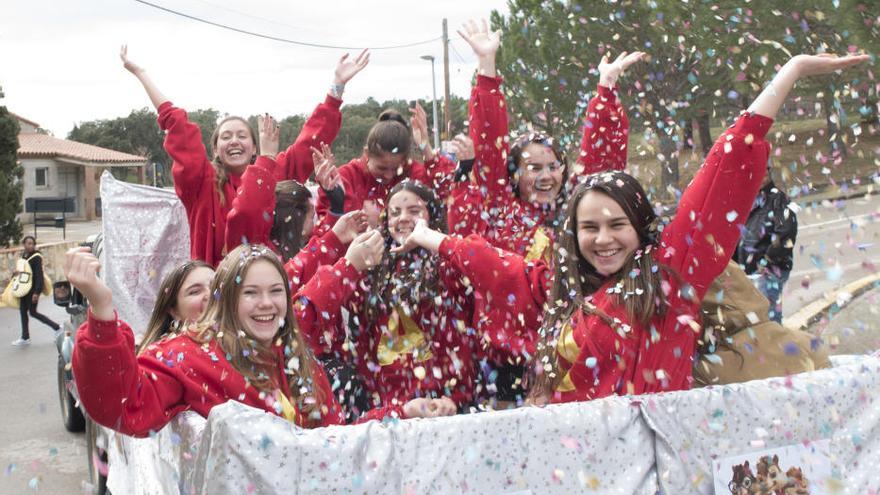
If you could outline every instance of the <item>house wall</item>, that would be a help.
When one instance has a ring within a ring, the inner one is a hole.
[[[23,223],[33,223],[33,213],[25,213],[25,198],[46,198],[75,197],[75,211],[66,215],[71,219],[86,219],[88,211],[83,189],[84,177],[82,165],[69,164],[50,159],[22,159],[21,162],[24,169],[23,186],[23,196],[20,219]],[[36,186],[36,180],[37,170],[45,167],[47,182],[45,186]],[[40,216],[53,217],[56,215],[47,213]],[[94,209],[94,201],[92,201],[92,209]]]

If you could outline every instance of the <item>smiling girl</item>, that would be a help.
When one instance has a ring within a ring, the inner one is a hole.
[[[185,110],[175,106],[162,94],[143,68],[130,61],[127,55],[127,47],[123,46],[120,54],[124,67],[139,80],[159,114],[158,119],[160,128],[166,132],[164,147],[174,162],[172,169],[176,193],[186,208],[190,229],[192,259],[202,260],[215,267],[223,257],[227,216],[236,191],[241,184],[241,177],[246,167],[255,162],[260,151],[257,145],[257,136],[246,120],[240,117],[228,117],[219,122],[211,138],[213,156],[209,158],[202,141],[201,128],[188,120]],[[332,92],[314,111],[304,125],[296,141],[285,151],[277,155],[264,153],[267,159],[275,159],[278,163],[276,170],[279,179],[291,179],[303,182],[310,176],[314,168],[311,158],[311,148],[334,140],[341,125],[341,89],[350,79],[367,65],[369,57],[365,50],[355,60],[348,60],[348,55],[343,56],[337,64]]]

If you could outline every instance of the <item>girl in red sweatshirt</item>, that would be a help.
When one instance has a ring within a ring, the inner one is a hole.
[[[452,186],[455,164],[444,155],[434,151],[429,144],[426,115],[422,107],[416,104],[409,125],[402,115],[393,110],[387,110],[383,112],[368,134],[362,157],[352,160],[338,169],[344,193],[344,211],[364,210],[380,212],[385,208],[385,201],[390,190],[403,180],[408,178],[430,186],[441,199],[446,198]],[[320,190],[317,207],[319,219],[318,235],[326,230],[329,219],[330,198],[325,190]],[[409,159],[414,142],[421,151],[423,162]]]
[[[472,20],[458,32],[471,46],[479,60],[479,70],[469,105],[470,132],[476,151],[476,167],[472,181],[454,189],[449,210],[449,220],[452,232],[460,235],[477,234],[495,246],[522,255],[528,260],[550,261],[557,224],[568,192],[566,183],[576,183],[577,178],[600,170],[621,169],[625,166],[628,136],[628,120],[615,92],[616,80],[628,67],[642,58],[644,53],[622,54],[611,64],[605,55],[599,65],[600,78],[597,95],[590,100],[586,113],[580,154],[573,171],[569,171],[564,155],[554,139],[541,133],[533,132],[516,139],[511,147],[508,143],[508,112],[501,86],[502,79],[496,74],[495,59],[500,43],[499,32],[490,32],[485,21],[479,26]],[[486,338],[484,352],[495,371],[498,400],[514,401],[522,397],[520,378],[524,372],[523,359],[534,352],[537,334],[532,328],[521,334],[521,326],[507,320],[503,310],[478,294],[476,299],[477,315],[474,325]]]
[[[733,253],[741,228],[765,174],[769,147],[764,138],[782,102],[799,76],[832,72],[867,60],[868,56],[797,56],[790,60],[735,124],[719,137],[699,172],[683,195],[673,221],[660,230],[659,221],[638,181],[621,171],[594,174],[577,187],[570,198],[554,260],[555,276],[550,279],[548,266],[541,261],[529,262],[519,255],[502,252],[475,235],[461,240],[426,229],[415,229],[412,242],[440,253],[443,259],[453,262],[473,281],[476,291],[489,295],[513,313],[533,317],[546,304],[541,331],[543,339],[533,362],[535,377],[530,393],[536,402],[589,400],[613,394],[639,394],[690,388],[696,337],[699,332],[699,304],[708,286],[721,272]]]
[[[179,333],[152,344],[136,355],[131,328],[116,318],[110,291],[96,276],[101,263],[84,248],[76,248],[68,252],[66,267],[68,278],[90,301],[89,317],[78,332],[72,364],[81,400],[89,416],[97,423],[128,435],[144,436],[163,427],[179,412],[191,409],[206,417],[212,407],[233,399],[284,417],[302,428],[344,423],[321,366],[316,365],[291,316],[290,299],[283,267],[277,257],[265,246],[240,246],[228,255],[219,266],[211,287],[212,297],[200,322],[185,328]],[[379,419],[389,414],[403,418],[435,414],[444,404],[424,400],[371,412],[365,419]]]
[[[256,137],[246,120],[240,117],[228,117],[219,123],[211,139],[213,156],[209,159],[202,141],[202,134],[198,126],[189,121],[184,110],[176,107],[161,93],[142,68],[131,62],[127,56],[127,49],[123,46],[121,56],[125,68],[138,78],[159,114],[158,119],[160,128],[166,132],[165,149],[174,161],[172,169],[176,192],[186,208],[190,229],[192,259],[202,259],[215,267],[223,257],[226,222],[232,199],[241,182],[241,176],[246,167],[255,161],[258,151]],[[369,62],[369,55],[364,51],[357,59],[350,61],[344,55],[337,65],[332,93],[315,110],[305,124],[296,141],[276,158],[279,165],[276,172],[279,178],[303,181],[312,173],[311,148],[323,142],[332,142],[339,130],[341,121],[340,106],[341,88]]]
[[[476,371],[474,357],[475,338],[469,330],[473,309],[471,292],[455,267],[412,245],[402,245],[385,252],[396,243],[401,244],[419,220],[430,223],[433,228],[445,231],[445,217],[442,204],[430,189],[415,181],[407,180],[396,185],[389,194],[386,211],[382,216],[382,231],[371,231],[356,238],[345,257],[334,265],[321,267],[299,293],[297,308],[298,319],[305,334],[319,354],[351,355],[376,404],[400,404],[414,397],[448,397],[459,407],[469,405],[475,397]],[[350,331],[340,330],[341,308],[348,309]]]

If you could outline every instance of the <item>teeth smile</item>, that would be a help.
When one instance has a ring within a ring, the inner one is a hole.
[[[613,250],[596,251],[596,254],[601,257],[609,257],[613,256],[618,253],[621,249],[611,249]]]
[[[270,316],[253,316],[252,318],[255,320],[262,322],[269,322],[274,320],[276,316],[272,315],[268,315]]]

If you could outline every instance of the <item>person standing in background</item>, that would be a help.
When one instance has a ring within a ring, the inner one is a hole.
[[[43,290],[44,281],[42,255],[36,249],[36,239],[29,235],[23,238],[24,251],[21,257],[26,260],[30,266],[32,277],[32,282],[30,291],[19,299],[19,307],[21,322],[21,337],[11,343],[15,346],[25,346],[30,344],[29,325],[29,315],[33,317],[47,325],[56,331],[60,331],[60,326],[49,318],[37,311],[37,307],[40,295]]]

